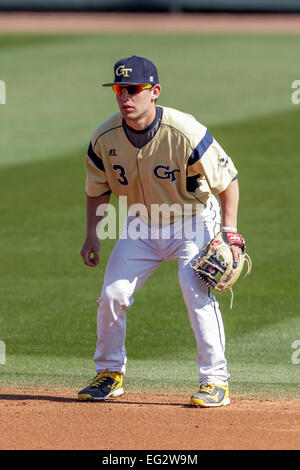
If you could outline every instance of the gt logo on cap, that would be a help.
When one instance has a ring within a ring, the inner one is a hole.
[[[129,77],[129,72],[132,72],[132,69],[130,68],[125,68],[125,65],[120,65],[116,70],[116,72],[115,72],[117,76]]]

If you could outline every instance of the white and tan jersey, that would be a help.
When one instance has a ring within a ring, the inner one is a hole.
[[[152,204],[160,205],[165,204],[171,206],[179,204],[183,209],[185,205],[192,205],[192,214],[201,211],[206,206],[210,197],[224,191],[233,179],[237,178],[237,171],[231,159],[212,136],[206,127],[197,121],[193,116],[168,107],[161,107],[163,111],[160,128],[149,142],[140,149],[134,146],[129,140],[124,131],[122,117],[120,113],[115,114],[99,126],[93,133],[85,160],[86,172],[86,192],[88,196],[95,197],[111,191],[117,197],[126,196],[128,207],[134,204],[142,204],[146,207],[150,216]]]

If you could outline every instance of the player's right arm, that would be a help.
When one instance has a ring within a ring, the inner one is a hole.
[[[87,195],[86,200],[86,238],[80,253],[83,259],[84,263],[88,266],[92,267],[96,267],[99,263],[99,254],[101,245],[99,239],[97,235],[97,226],[102,221],[103,216],[97,216],[97,209],[99,205],[108,205],[110,198],[110,194],[104,194],[96,197],[91,197]],[[104,209],[102,213],[104,214]]]
[[[86,238],[84,243],[80,252],[84,262],[87,266],[96,267],[99,263],[100,242],[97,235],[97,227],[104,216],[97,215],[97,208],[101,205],[105,206],[109,203],[111,191],[107,181],[106,173],[104,167],[101,153],[99,147],[96,147],[95,143],[98,137],[98,131],[96,130],[92,136],[85,159],[86,179],[86,183],[85,187],[86,191]],[[105,210],[100,212],[104,214]]]

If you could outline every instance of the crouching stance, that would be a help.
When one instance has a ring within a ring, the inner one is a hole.
[[[207,285],[196,277],[190,264],[197,259],[201,250],[220,230],[236,232],[239,193],[236,169],[231,159],[203,125],[190,115],[177,110],[155,104],[161,92],[156,65],[144,58],[135,56],[119,60],[114,67],[114,82],[103,84],[112,88],[116,95],[119,111],[99,126],[94,132],[85,158],[87,203],[87,236],[81,251],[84,262],[90,267],[98,266],[100,245],[95,229],[101,221],[101,216],[96,216],[97,206],[109,203],[111,192],[117,197],[126,196],[130,207],[143,206],[146,210],[129,214],[124,226],[124,235],[116,243],[107,264],[101,294],[98,300],[97,333],[98,337],[94,358],[96,375],[89,385],[78,393],[79,400],[105,400],[110,397],[120,396],[123,392],[123,380],[126,373],[126,312],[134,301],[134,295],[163,261],[177,259],[180,286],[196,341],[200,389],[190,399],[191,405],[208,408],[230,404],[228,388],[229,375],[225,355],[225,337],[222,317],[218,303]],[[153,221],[151,209],[155,204],[178,208],[172,214]],[[241,250],[239,246],[231,245],[233,258],[237,260]],[[130,235],[132,224],[139,227],[140,237]]]

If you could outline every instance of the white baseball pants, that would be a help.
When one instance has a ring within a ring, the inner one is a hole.
[[[107,368],[111,371],[116,371],[125,374],[127,360],[125,346],[126,324],[126,310],[132,305],[134,293],[141,287],[162,261],[167,260],[177,259],[179,281],[191,324],[196,340],[200,383],[210,382],[221,385],[227,385],[229,378],[225,356],[225,338],[222,318],[218,303],[208,289],[195,275],[190,265],[191,261],[197,258],[199,251],[220,230],[220,218],[218,201],[214,198],[207,209],[197,216],[197,237],[191,240],[191,234],[182,233],[178,236],[177,228],[166,238],[163,229],[157,228],[153,238],[120,238],[114,247],[107,265],[101,295],[98,300],[97,333],[98,337],[94,359],[97,373]],[[131,219],[126,222],[127,227]]]

